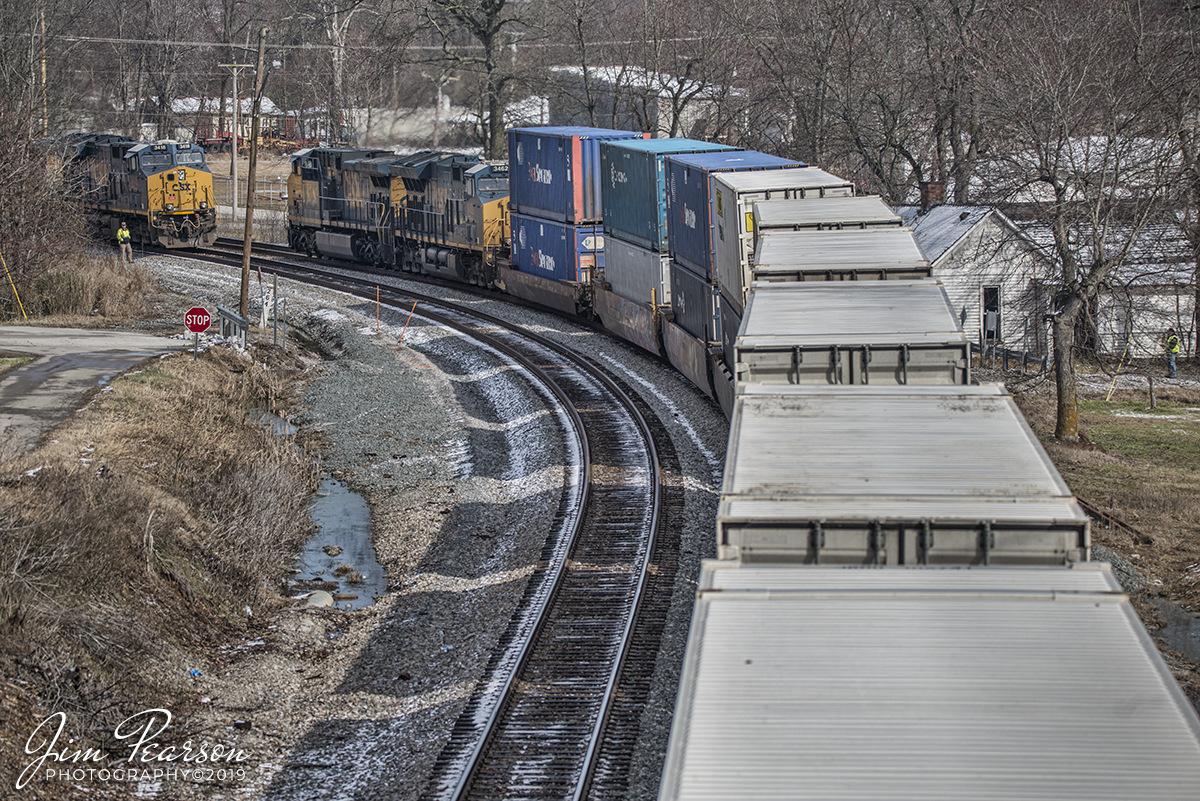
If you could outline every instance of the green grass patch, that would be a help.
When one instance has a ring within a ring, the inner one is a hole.
[[[32,357],[0,357],[0,375],[1,375],[32,360]]]
[[[1200,407],[1190,404],[1160,403],[1152,410],[1148,402],[1136,401],[1105,402],[1100,400],[1080,400],[1079,407],[1081,425],[1091,440],[1112,454],[1140,458],[1156,464],[1168,464],[1191,471],[1191,465],[1200,465]]]

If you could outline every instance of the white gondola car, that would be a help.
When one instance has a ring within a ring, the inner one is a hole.
[[[778,800],[1063,801],[1179,801],[1196,798],[1200,782],[1200,723],[1106,565],[1091,564],[1062,568],[831,568],[708,562],[703,567],[660,790],[659,801]]]

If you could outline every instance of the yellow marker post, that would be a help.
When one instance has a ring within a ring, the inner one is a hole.
[[[26,321],[28,319],[19,296],[17,289],[1,253],[0,255],[0,264],[3,264],[7,276],[10,282],[23,317]]]

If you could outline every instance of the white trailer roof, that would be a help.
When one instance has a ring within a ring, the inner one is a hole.
[[[813,520],[918,519],[1082,521],[1086,518],[1011,398],[999,385],[949,386],[846,386],[745,384],[736,397],[718,520],[801,525]]]
[[[738,349],[849,344],[858,345],[895,344],[965,343],[965,336],[941,283],[933,280],[897,282],[754,282],[737,340]]]
[[[1021,801],[1194,799],[1200,786],[1200,723],[1105,564],[1061,568],[834,568],[803,566],[752,566],[710,561],[704,563],[659,796],[661,801],[852,799],[859,801]]]
[[[837,197],[823,198],[818,204],[808,200],[781,200],[759,201],[755,207],[755,226],[760,232],[767,229],[836,225],[887,225],[902,226],[903,220],[877,196],[861,196],[857,197]]]
[[[767,231],[759,235],[754,265],[756,274],[777,269],[791,271],[802,269],[817,271],[833,268],[851,269],[863,266],[878,267],[882,266],[895,267],[927,263],[909,228],[878,227],[869,229],[781,231]]]
[[[841,188],[852,193],[854,185],[845,179],[815,167],[799,167],[771,170],[756,170],[712,173],[715,182],[725,185],[736,191],[755,192],[794,189]]]

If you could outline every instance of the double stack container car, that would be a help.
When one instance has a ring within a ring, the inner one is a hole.
[[[1200,722],[1107,565],[1083,564],[1066,568],[854,569],[705,562],[702,567],[659,795],[660,801],[709,801],[713,799],[894,801],[898,799],[1019,801],[1180,801],[1196,797],[1200,782]]]
[[[781,561],[802,564],[943,565],[1060,565],[1089,559],[1089,522],[1008,394],[999,385],[935,386],[741,384],[731,424],[730,443],[717,520],[719,557],[744,561]]]
[[[508,134],[510,165],[510,191],[509,204],[513,234],[512,266],[520,275],[509,275],[504,283],[512,294],[575,314],[590,306],[590,288],[594,277],[602,274],[604,268],[601,190],[601,141],[647,138],[645,133],[573,126],[512,129]]]
[[[603,216],[606,247],[604,281],[617,296],[640,303],[670,305],[670,270],[665,157],[672,155],[737,150],[730,146],[680,138],[606,141],[600,144]]]
[[[919,281],[844,283],[840,282],[754,283],[749,306],[726,360],[739,382],[778,384],[924,384],[961,385],[970,383],[970,347],[940,282],[929,279]]]

